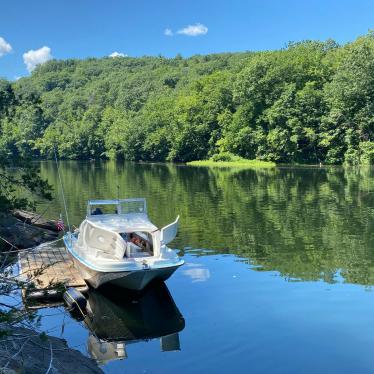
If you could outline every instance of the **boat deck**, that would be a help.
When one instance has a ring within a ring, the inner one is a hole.
[[[87,286],[85,282],[81,277],[68,256],[65,248],[61,246],[51,245],[46,243],[31,251],[20,252],[18,256],[20,275],[23,279],[28,279],[35,284],[35,290],[27,294],[23,292],[24,302],[33,301],[62,301],[63,288],[73,287],[82,292],[87,291]],[[55,285],[58,284],[57,291]]]

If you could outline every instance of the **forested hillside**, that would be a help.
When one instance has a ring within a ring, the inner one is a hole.
[[[14,82],[0,81],[0,159],[31,155],[36,158],[51,158],[54,145],[63,159],[116,158],[131,160],[168,161],[187,161],[208,158],[215,154],[229,152],[245,158],[285,162],[337,164],[345,162],[355,164],[374,163],[374,33],[369,34],[341,47],[333,41],[292,43],[282,50],[251,53],[217,54],[187,58],[143,57],[139,58],[123,57],[79,60],[51,61],[37,67],[31,76]]]

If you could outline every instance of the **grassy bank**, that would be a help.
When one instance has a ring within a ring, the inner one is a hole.
[[[273,162],[257,160],[249,160],[243,159],[235,161],[215,161],[210,159],[208,160],[204,160],[187,162],[188,165],[195,166],[206,166],[213,167],[228,168],[226,167],[233,168],[268,168],[275,167],[275,163]]]

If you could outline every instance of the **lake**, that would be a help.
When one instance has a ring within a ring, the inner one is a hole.
[[[102,162],[61,162],[61,170],[71,223],[77,226],[85,216],[87,199],[96,198],[116,198],[118,191],[121,198],[146,197],[150,218],[158,227],[167,224],[180,214],[180,230],[177,238],[170,246],[177,249],[186,262],[165,284],[150,289],[137,299],[118,289],[91,293],[95,317],[90,326],[73,318],[62,307],[41,309],[42,327],[50,334],[65,338],[69,345],[88,355],[94,354],[101,359],[102,369],[108,373],[270,373],[372,373],[374,369],[374,231],[374,169],[293,167],[254,170],[201,168],[182,165]],[[60,193],[56,168],[52,162],[41,163],[42,174]],[[60,194],[57,201],[39,207],[47,216],[56,218],[62,209]]]

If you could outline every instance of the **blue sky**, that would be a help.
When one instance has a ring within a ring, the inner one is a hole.
[[[134,0],[130,1],[110,0],[62,0],[58,1],[50,0],[2,0],[0,8],[0,70],[0,76],[10,79],[27,75],[35,65],[51,57],[58,59],[96,57],[107,56],[114,52],[126,54],[130,56],[153,55],[175,56],[178,52],[185,56],[218,52],[274,49],[284,47],[287,42],[309,39],[323,40],[332,38],[341,43],[353,40],[360,35],[366,34],[369,29],[374,28],[374,1],[370,0],[263,0],[231,1],[209,0],[173,1],[169,0]],[[165,29],[171,30],[170,35],[165,35]]]

